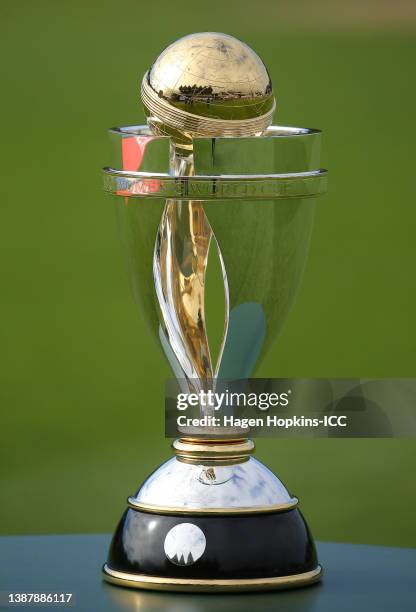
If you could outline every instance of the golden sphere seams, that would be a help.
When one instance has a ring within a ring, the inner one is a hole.
[[[160,122],[159,129],[163,131],[178,130],[186,136],[198,135],[219,136],[249,136],[261,133],[271,124],[275,104],[270,77],[261,59],[247,44],[227,34],[205,32],[187,36],[174,42],[161,53],[145,76],[142,83],[141,94],[146,113]]]

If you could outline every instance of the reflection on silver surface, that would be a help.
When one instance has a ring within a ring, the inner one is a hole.
[[[271,122],[276,105],[268,72],[259,56],[245,43],[227,34],[212,32],[203,32],[189,35],[175,41],[160,54],[142,80],[141,97],[149,123],[154,133],[171,135],[183,147],[192,148],[192,138],[197,135],[232,136],[259,135]]]
[[[134,497],[137,502],[145,504],[181,509],[216,508],[244,508],[256,506],[267,506],[288,503],[293,499],[280,480],[266,467],[260,462],[252,457],[244,463],[230,466],[213,466],[195,465],[181,462],[175,457],[163,464],[146,480]]]
[[[182,391],[191,392],[212,389],[217,370],[212,363],[205,321],[205,280],[210,247],[217,248],[222,267],[225,299],[225,331],[228,323],[228,286],[222,258],[204,210],[202,202],[189,200],[171,200],[167,199],[164,211],[156,239],[153,261],[154,284],[158,301],[160,317],[160,336],[165,354],[175,374],[186,387]],[[176,146],[171,142],[170,157],[170,168],[172,175],[189,176],[194,175],[193,155],[190,153],[185,156],[178,154]],[[209,408],[201,409],[201,413],[208,414],[212,412]],[[194,433],[193,429],[183,428],[183,433]],[[220,363],[222,351],[221,347],[218,363]]]
[[[320,132],[316,130],[276,126],[269,127],[261,137],[227,138],[193,138],[192,148],[183,152],[172,139],[150,133],[147,126],[112,129],[112,135],[122,149],[122,162],[117,170],[108,170],[109,190],[119,195],[119,209],[129,241],[128,246],[135,289],[153,333],[161,344],[176,376],[185,381],[196,380],[199,388],[209,387],[216,378],[238,379],[253,376],[261,360],[282,328],[293,302],[307,256],[314,210],[314,198],[325,190],[325,174],[319,167]],[[219,358],[216,364],[212,363],[205,317],[205,276],[210,248],[217,248],[221,264],[225,298],[224,329]],[[149,276],[149,261],[154,273],[153,280]],[[155,283],[156,301],[151,286]],[[161,172],[148,173],[155,167]]]
[[[202,530],[195,524],[188,522],[183,522],[170,529],[166,536],[164,543],[164,550],[167,557],[172,563],[182,566],[187,566],[196,563],[203,554],[206,547],[206,539]]]
[[[180,202],[168,201],[165,208],[156,241],[154,257],[154,273],[155,287],[162,317],[162,322],[166,337],[183,371],[183,377],[205,380],[212,378],[212,367],[205,327],[204,298],[205,273],[211,236],[211,231],[202,207],[190,202]]]
[[[235,200],[240,201],[245,199],[259,205],[266,200],[283,200],[303,198],[313,198],[325,193],[327,186],[326,170],[320,169],[306,172],[269,175],[254,174],[250,175],[197,175],[190,177],[173,177],[168,174],[162,174],[139,172],[133,173],[120,171],[110,168],[104,168],[104,190],[115,195],[136,198],[168,198],[178,200],[187,199],[209,201]]]
[[[207,32],[189,35],[173,43],[162,52],[142,79],[141,96],[150,129],[132,132],[112,130],[113,139],[120,138],[121,150],[114,169],[106,168],[106,190],[116,194],[122,202],[122,222],[127,232],[135,289],[151,327],[159,339],[176,376],[185,381],[189,391],[210,390],[225,379],[251,378],[262,356],[280,331],[294,300],[306,259],[313,216],[311,199],[325,190],[325,171],[319,168],[319,134],[314,131],[286,128],[269,128],[276,105],[267,68],[252,49],[232,36]],[[140,521],[140,510],[165,514],[234,514],[288,511],[298,504],[271,470],[249,456],[253,445],[235,430],[232,442],[198,441],[182,438],[174,444],[178,456],[160,467],[130,500],[122,534],[124,550],[131,564],[139,564],[142,542],[153,542],[151,529],[158,529],[155,520]],[[321,567],[311,571],[258,578],[247,577],[224,580],[177,578],[166,576],[152,576],[147,566],[141,575],[104,566],[105,579],[136,588],[212,589],[271,588],[303,585],[320,578]],[[205,279],[210,247],[218,249],[225,300],[223,333],[217,365],[212,363],[205,317]],[[206,539],[201,529],[188,521],[174,526],[165,537],[164,548],[168,560],[177,565],[191,566],[205,553]],[[149,288],[149,263],[152,269],[155,294]],[[214,411],[214,407],[200,407],[204,415]],[[213,556],[206,571],[219,562]],[[193,435],[205,435],[208,430],[202,428]],[[152,210],[152,197],[158,206]]]

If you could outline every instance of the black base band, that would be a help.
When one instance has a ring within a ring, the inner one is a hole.
[[[227,588],[227,581],[243,584],[252,581],[252,588],[278,588],[282,586],[301,586],[319,579],[321,572],[312,538],[303,517],[297,508],[284,512],[247,515],[180,516],[162,515],[137,511],[130,508],[124,513],[112,541],[107,564],[104,570],[106,579],[117,584],[129,582],[126,586],[157,589],[175,588],[175,582],[179,590],[197,590],[212,590],[206,582],[214,584],[219,581]],[[186,539],[187,529],[191,533],[202,533],[203,546],[191,539]],[[168,536],[171,532],[179,535],[173,539],[177,550],[167,547]],[[173,532],[173,527],[185,525]],[[200,588],[194,588],[201,581]],[[260,586],[266,582],[269,586]]]

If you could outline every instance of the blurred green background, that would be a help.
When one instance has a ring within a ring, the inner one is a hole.
[[[100,167],[109,162],[106,127],[141,123],[143,116],[138,100],[138,80],[164,46],[183,34],[204,30],[224,31],[243,39],[260,54],[269,68],[279,100],[278,123],[323,128],[323,165],[330,169],[330,193],[318,202],[315,228],[303,285],[279,342],[264,362],[259,375],[279,377],[415,377],[415,307],[416,303],[414,166],[416,25],[414,4],[403,2],[250,2],[246,0],[189,4],[157,0],[151,4],[132,0],[2,1],[0,6],[2,71],[1,78],[1,254],[1,484],[0,527],[1,533],[89,532],[112,531],[125,505],[125,499],[170,452],[163,434],[164,379],[170,375],[133,302],[112,201],[102,194]],[[409,546],[415,545],[414,502],[415,443],[411,440],[323,440],[258,440],[258,457],[275,470],[299,498],[317,539]]]

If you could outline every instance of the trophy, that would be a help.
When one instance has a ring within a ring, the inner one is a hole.
[[[268,71],[253,49],[227,34],[199,33],[180,38],[162,52],[141,81],[141,98],[147,117],[147,125],[110,129],[114,156],[112,167],[104,168],[105,190],[114,195],[127,249],[134,294],[153,336],[161,346],[176,378],[190,391],[207,390],[223,379],[249,379],[281,330],[293,302],[307,256],[314,211],[314,199],[326,190],[326,171],[319,167],[320,130],[271,125],[276,103]],[[109,583],[135,588],[206,592],[271,589],[303,586],[318,581],[322,573],[312,538],[297,501],[271,471],[252,456],[254,445],[242,430],[213,431],[187,428],[173,444],[175,456],[160,466],[128,500],[128,506],[116,530],[102,574]],[[216,361],[212,358],[206,322],[207,263],[212,249],[219,259],[224,303],[224,332]]]

